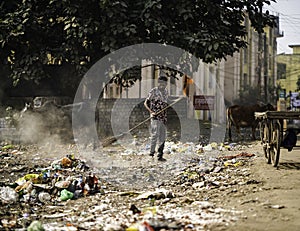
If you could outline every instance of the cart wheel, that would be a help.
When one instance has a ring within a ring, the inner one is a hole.
[[[259,123],[260,127],[259,132],[260,130],[260,136],[261,144],[264,144],[264,136],[265,138],[264,133],[265,122],[264,121],[260,121]]]
[[[273,123],[272,127],[271,142],[270,155],[272,164],[275,168],[278,165],[279,161],[280,154],[281,138],[281,126],[279,122],[277,121]]]
[[[261,139],[263,147],[263,149],[266,161],[269,164],[271,164],[270,150],[269,146],[270,140],[270,130],[267,122],[263,121],[261,123],[261,130],[260,128],[261,134]]]

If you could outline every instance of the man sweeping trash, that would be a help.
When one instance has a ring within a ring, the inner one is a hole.
[[[150,132],[151,130],[150,147],[150,156],[154,157],[156,147],[158,141],[158,161],[167,161],[163,157],[163,152],[165,144],[166,135],[166,131],[167,113],[164,109],[168,107],[167,101],[168,99],[168,92],[166,88],[168,79],[164,76],[160,76],[158,79],[158,86],[150,90],[149,94],[144,103],[145,106],[149,112],[151,117],[151,125]]]
[[[167,84],[167,77],[163,76],[159,78],[159,82],[158,87],[154,88],[150,91],[148,96],[144,103],[145,106],[150,113],[150,116],[145,120],[136,125],[127,131],[115,136],[110,137],[102,140],[103,147],[109,146],[111,144],[116,141],[121,137],[131,132],[143,124],[150,120],[151,120],[151,151],[150,156],[154,156],[157,141],[159,141],[158,157],[160,161],[166,161],[163,157],[163,152],[166,135],[166,130],[165,126],[167,119],[166,109],[170,108],[181,100],[182,98],[177,99],[168,105],[167,103],[168,97],[168,93],[166,88]]]

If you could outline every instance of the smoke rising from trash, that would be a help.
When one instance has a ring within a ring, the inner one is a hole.
[[[30,111],[30,110],[20,113],[20,117],[18,122],[19,136],[19,141],[22,143],[33,144],[31,143],[37,144],[44,147],[49,148],[49,152],[56,145],[60,145],[65,143],[71,140],[70,134],[72,133],[71,126],[67,122],[61,115],[57,110],[50,110],[46,110],[41,112]]]

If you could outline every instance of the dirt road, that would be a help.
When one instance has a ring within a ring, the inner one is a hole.
[[[182,158],[189,153],[195,152],[195,147],[192,143],[180,144],[174,152],[165,155],[167,161],[163,164],[151,159],[146,153],[139,153],[114,147],[97,151],[97,155],[106,155],[115,161],[118,159],[119,163],[130,163],[122,168],[110,167],[106,177],[112,183],[104,185],[101,193],[63,202],[57,199],[56,195],[52,194],[52,199],[47,203],[41,203],[35,194],[28,203],[22,199],[14,204],[7,204],[0,201],[2,209],[0,213],[0,228],[7,230],[26,230],[31,221],[40,220],[47,230],[138,230],[130,227],[136,223],[152,218],[154,230],[244,230],[249,231],[278,230],[297,231],[300,226],[300,149],[289,152],[282,150],[279,167],[275,168],[265,162],[260,142],[253,142],[241,145],[242,149],[217,151],[217,154],[209,151],[197,154],[197,158],[192,161]],[[39,168],[45,168],[50,165],[53,160],[61,158],[68,154],[79,155],[73,146],[59,146],[50,146],[23,148],[17,152],[1,152],[0,181],[2,188],[28,173],[37,172]],[[128,208],[133,204],[141,210],[149,211],[154,209],[159,212],[135,214]],[[227,156],[235,156],[242,154],[243,158],[236,157],[234,162],[222,159]],[[100,170],[96,173],[100,179],[104,177],[105,171]],[[76,171],[62,169],[68,176]],[[156,187],[162,191],[152,193]],[[162,172],[166,176],[161,180]],[[249,157],[245,154],[255,154]]]
[[[284,149],[281,149],[280,165],[276,169],[270,165],[266,164],[259,143],[253,147],[252,151],[255,151],[258,157],[254,161],[250,168],[253,178],[260,182],[254,187],[248,191],[233,194],[226,197],[225,204],[230,207],[234,206],[238,210],[243,210],[244,217],[232,225],[229,226],[228,230],[279,230],[286,230],[293,231],[300,230],[300,148],[295,148],[291,153]]]

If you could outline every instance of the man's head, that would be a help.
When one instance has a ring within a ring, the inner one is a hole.
[[[158,81],[160,81],[167,82],[168,80],[166,76],[159,76]]]
[[[168,81],[167,77],[163,76],[159,76],[158,81],[158,87],[161,89],[165,88],[167,85],[167,81]]]

